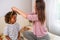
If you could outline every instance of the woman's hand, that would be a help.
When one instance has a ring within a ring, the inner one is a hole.
[[[18,12],[18,8],[14,7],[10,8],[12,9],[12,11]]]
[[[15,7],[10,8],[13,10],[11,11],[14,11],[18,13],[20,16],[21,11],[17,8]]]

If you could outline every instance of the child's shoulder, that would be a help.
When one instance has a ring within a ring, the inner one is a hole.
[[[15,23],[15,25],[20,26],[19,23]]]
[[[4,30],[7,30],[9,27],[7,24],[4,28]]]

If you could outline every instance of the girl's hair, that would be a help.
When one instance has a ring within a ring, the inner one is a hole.
[[[45,4],[43,0],[36,0],[36,14],[38,14],[38,18],[40,21],[42,25],[45,21]]]
[[[9,22],[13,15],[17,15],[16,12],[12,11],[14,12],[11,11],[9,12],[5,15],[5,22],[9,24],[11,24]]]

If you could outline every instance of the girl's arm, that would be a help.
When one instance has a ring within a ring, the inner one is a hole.
[[[26,18],[27,16],[27,14],[21,10],[17,9],[19,8],[13,7],[12,6],[12,10],[15,11],[20,15],[21,15]]]
[[[18,34],[18,40],[21,40],[20,33],[19,31]]]
[[[11,40],[12,39],[8,36],[5,36],[7,40]]]
[[[8,34],[9,34],[8,31],[8,26],[6,26],[3,33],[4,37],[8,40],[12,40],[11,39]]]

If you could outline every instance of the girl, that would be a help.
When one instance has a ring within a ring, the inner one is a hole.
[[[26,31],[22,34],[29,40],[49,40],[48,32],[46,27],[46,23],[45,10],[45,4],[43,0],[36,0],[35,6],[34,10],[35,8],[35,11],[33,15],[29,14],[24,14],[26,13],[22,11],[15,7],[12,7],[12,10],[18,12],[18,14],[19,14],[31,21],[32,21],[33,25],[33,32],[30,32]]]
[[[17,16],[16,12],[8,12],[5,16],[5,22],[7,23],[7,27],[6,25],[4,32],[2,33],[4,34],[6,39],[9,40],[20,40],[20,27],[18,23],[16,23],[16,20]]]

